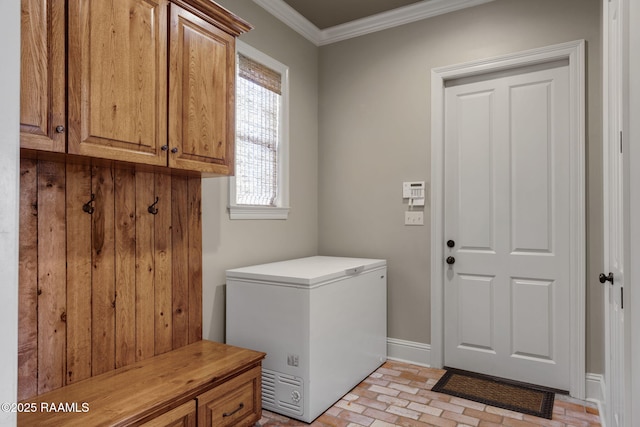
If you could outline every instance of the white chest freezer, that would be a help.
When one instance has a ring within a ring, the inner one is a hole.
[[[226,343],[268,353],[263,363],[262,388],[262,404],[265,409],[307,422],[314,420],[382,364],[386,359],[387,317],[386,260],[316,256],[237,269],[227,270],[226,317]]]

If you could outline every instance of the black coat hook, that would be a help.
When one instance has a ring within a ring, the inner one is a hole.
[[[158,209],[156,206],[159,200],[159,197],[156,197],[155,202],[151,205],[148,208],[148,212],[154,215],[155,215],[158,213]]]
[[[95,198],[95,194],[92,193],[91,195],[91,199],[86,203],[82,206],[83,211],[91,215],[92,214],[94,213],[96,207],[92,206],[93,201],[94,203]]]

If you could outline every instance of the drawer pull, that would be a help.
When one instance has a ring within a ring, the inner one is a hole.
[[[229,417],[235,414],[244,408],[244,403],[240,403],[238,407],[238,408],[231,412],[226,412],[221,415],[224,417]]]

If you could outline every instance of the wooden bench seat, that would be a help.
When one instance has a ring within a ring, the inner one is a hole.
[[[18,426],[103,426],[146,425],[250,426],[259,420],[261,415],[261,363],[264,353],[204,340],[80,382],[69,385],[21,402],[21,409],[33,411],[18,413]]]

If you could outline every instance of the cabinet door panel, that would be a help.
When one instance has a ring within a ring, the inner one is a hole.
[[[233,168],[235,67],[235,38],[223,31],[175,5],[171,5],[170,61],[169,89],[169,144],[172,150],[169,157],[169,165],[176,168],[196,170],[220,174],[232,174]]]
[[[166,153],[160,148],[166,144],[166,85],[167,81],[166,62],[167,0],[75,0],[69,2],[69,130],[68,152],[77,154],[158,165],[166,165]]]
[[[65,110],[65,11],[64,0],[22,0],[21,7],[21,102],[20,109],[21,147],[26,148],[60,152],[64,152],[66,148],[66,130],[57,127],[66,125]]]

